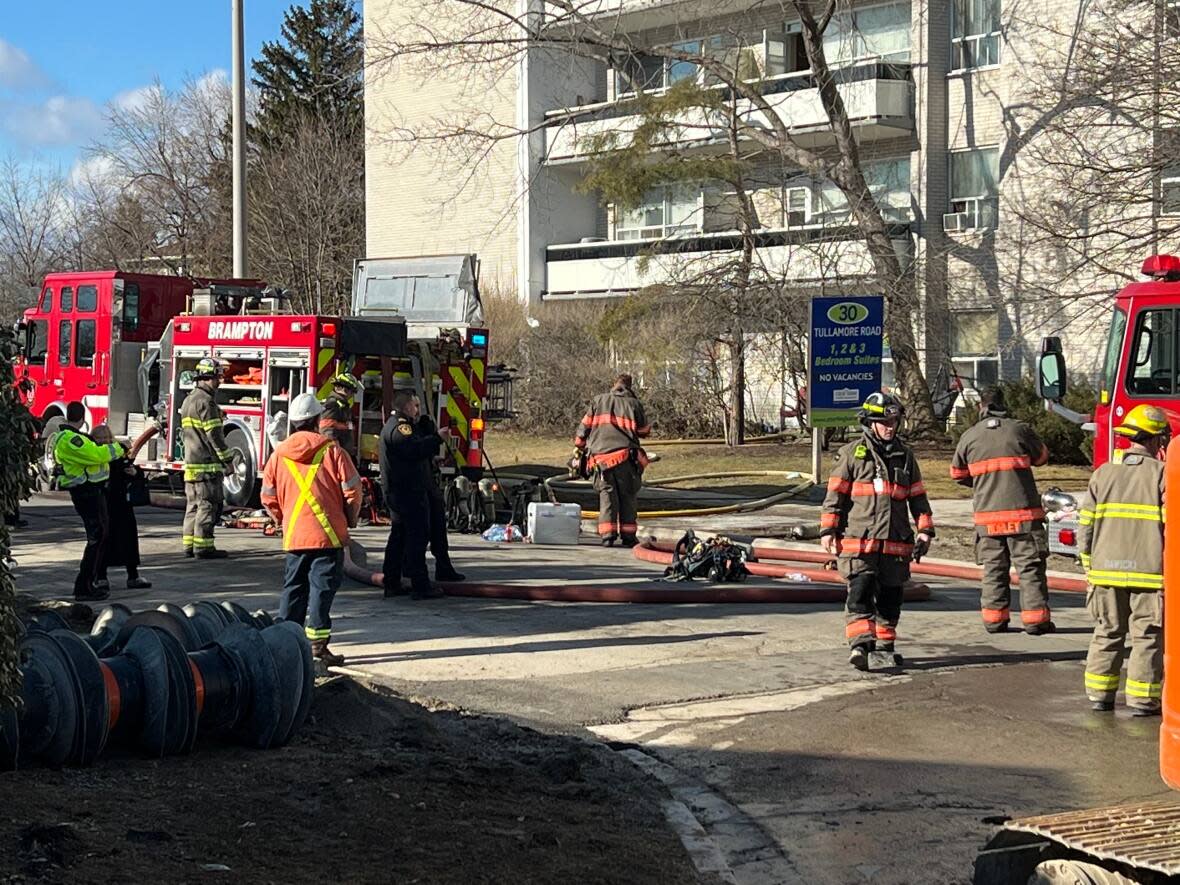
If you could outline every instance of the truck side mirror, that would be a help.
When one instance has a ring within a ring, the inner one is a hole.
[[[1060,352],[1049,351],[1041,354],[1039,361],[1038,382],[1038,392],[1043,399],[1055,402],[1061,402],[1067,390],[1067,376],[1064,357]]]

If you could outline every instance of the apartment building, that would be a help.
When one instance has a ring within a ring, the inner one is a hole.
[[[697,66],[638,51],[611,64],[588,60],[579,53],[536,48],[492,73],[473,91],[473,73],[424,77],[405,68],[368,74],[367,248],[370,255],[470,251],[482,255],[484,284],[517,291],[522,301],[623,297],[653,283],[672,282],[685,262],[718,260],[736,247],[732,194],[710,180],[653,188],[637,208],[621,210],[579,187],[602,133],[629,133],[639,122],[634,90],[659,91],[687,77],[708,85],[708,75]],[[1025,249],[1007,224],[1010,187],[1035,187],[1036,169],[1019,163],[1012,130],[1032,66],[1044,57],[1045,35],[1067,29],[1078,0],[870,0],[843,4],[823,39],[857,138],[871,192],[887,218],[898,255],[914,269],[920,304],[917,331],[932,384],[952,367],[972,387],[1029,373],[1043,335],[1063,335],[1078,373],[1096,372],[1104,339],[1105,305],[1050,298],[1032,282],[1051,253]],[[784,5],[735,0],[615,0],[599,16],[642,47],[670,46],[719,58],[761,83],[761,91],[801,145],[820,151],[834,150],[834,138],[805,57],[799,23],[783,16]],[[768,156],[749,177],[758,217],[757,248],[759,265],[801,293],[873,292],[871,266],[839,189]],[[384,136],[467,109],[502,132],[524,133],[485,144],[476,169],[448,166],[433,149],[394,153]],[[709,118],[689,114],[670,149],[685,153],[717,151],[723,138]],[[416,12],[410,0],[370,0],[365,4],[366,34],[388,32]],[[781,377],[777,360],[768,356],[762,374]],[[762,113],[739,100],[739,111],[748,120]],[[524,14],[543,17],[545,8],[536,0]],[[790,401],[782,385],[768,396]]]

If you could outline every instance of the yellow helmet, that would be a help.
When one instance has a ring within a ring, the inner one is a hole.
[[[1146,404],[1141,404],[1131,409],[1127,414],[1120,425],[1115,429],[1115,433],[1135,439],[1140,439],[1167,435],[1170,429],[1166,413],[1159,407]]]

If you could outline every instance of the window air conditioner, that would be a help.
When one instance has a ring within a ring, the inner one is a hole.
[[[970,229],[970,214],[966,212],[956,212],[943,214],[943,223],[944,231],[949,232],[960,232]]]

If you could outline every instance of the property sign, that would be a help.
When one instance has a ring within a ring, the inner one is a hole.
[[[883,324],[884,314],[883,295],[812,298],[811,305],[808,393],[808,411],[812,427],[856,425],[858,408],[869,394],[880,389],[882,377]]]

